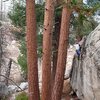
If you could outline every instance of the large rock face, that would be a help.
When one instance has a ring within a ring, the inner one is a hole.
[[[14,27],[8,22],[2,22],[2,26],[0,28],[0,36],[2,36],[2,44],[0,50],[0,52],[2,48],[2,52],[0,54],[2,54],[2,56],[0,56],[0,58],[4,59],[1,61],[0,62],[1,62],[1,66],[0,69],[1,67],[0,74],[1,74],[5,76],[6,76],[6,75],[9,70],[9,63],[11,58],[12,60],[10,72],[10,76],[9,77],[14,81],[17,83],[19,83],[22,79],[20,66],[17,64],[17,57],[19,56],[20,52],[18,47],[19,45],[18,41],[16,41],[16,38],[15,40],[13,33],[12,35],[11,31]],[[0,82],[4,82],[6,78],[1,76],[0,77]],[[10,81],[8,81],[12,84],[14,84]]]
[[[73,63],[73,68],[71,76],[71,83],[72,87],[76,93],[78,97],[82,100],[100,100],[100,24],[94,31],[90,33],[90,34],[87,38],[85,44],[84,49],[82,53],[82,57],[80,57],[79,61],[78,58],[75,56]]]

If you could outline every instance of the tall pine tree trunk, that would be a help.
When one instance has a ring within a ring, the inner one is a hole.
[[[51,54],[52,42],[52,38],[53,24],[54,7],[54,5],[55,5],[53,0],[46,0],[45,11],[44,25],[43,40],[43,55],[42,70],[42,100],[51,100]]]
[[[36,24],[35,9],[35,0],[26,0],[26,17],[27,31],[27,35],[26,33],[27,39],[27,57],[28,73],[28,81],[29,87],[28,91],[29,95],[29,100],[40,100],[39,96],[39,92],[38,77],[38,72],[37,57],[37,42],[36,37],[37,39],[36,30]]]
[[[66,64],[67,51],[68,41],[69,33],[70,19],[71,12],[70,11],[66,6],[63,7],[62,16],[61,27],[60,34],[60,38],[58,52],[57,68],[55,79],[55,81],[52,94],[52,100],[61,100],[62,91],[63,87],[64,75]]]

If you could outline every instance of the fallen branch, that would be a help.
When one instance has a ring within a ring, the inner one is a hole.
[[[21,89],[20,86],[17,85],[16,82],[15,82],[11,79],[7,77],[4,75],[0,74],[0,76],[1,76],[9,80],[15,84],[21,91],[25,91]]]

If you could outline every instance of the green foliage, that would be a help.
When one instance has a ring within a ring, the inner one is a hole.
[[[43,25],[44,15],[44,3],[43,5],[37,4],[35,5],[36,11],[36,19],[38,26]]]
[[[72,25],[74,28],[74,33],[77,35],[82,35],[80,36],[88,35],[97,25],[97,24],[91,16],[93,16],[94,13],[99,9],[100,9],[100,2],[96,2],[91,4],[93,5],[88,5],[83,3],[82,0],[79,0],[81,1],[77,2],[77,0],[76,1],[77,3],[76,5],[72,5],[72,9],[74,9],[74,13],[74,17],[72,17]],[[75,15],[76,13],[77,15],[76,17]]]
[[[77,4],[77,0],[72,0],[72,2],[71,0],[72,4],[76,5]]]
[[[87,35],[93,30],[94,30],[97,25],[98,25],[97,22],[96,23],[92,17],[88,17],[88,18],[81,15],[77,17],[74,17],[72,21],[73,29],[74,30],[72,30],[75,35],[79,35],[82,36]]]
[[[19,50],[20,50],[20,54],[18,58],[18,64],[19,64],[24,75],[25,77],[27,74],[27,62],[26,49],[25,34],[25,30],[26,22],[25,24],[26,20],[26,11],[25,13],[26,6],[24,5],[19,5],[19,3],[15,3],[14,8],[10,13],[9,11],[9,15],[8,13],[10,19],[11,19],[13,26],[14,24],[17,28],[18,27],[22,28],[22,31],[20,32],[14,31],[13,33],[18,40],[20,41],[20,45]],[[37,32],[39,32],[39,28],[43,25],[44,13],[44,3],[43,5],[37,4],[35,6],[36,10],[36,14],[37,26]],[[37,53],[38,51],[38,57],[41,57],[42,53],[42,34],[39,33],[37,36],[38,48]]]
[[[19,51],[20,49],[20,54],[18,58],[18,63],[20,66],[24,76],[28,75],[27,74],[27,57],[26,52],[27,52],[25,39],[24,37],[22,40],[21,38],[20,44]],[[42,43],[43,35],[42,34],[38,34],[37,38],[38,42],[37,40],[38,44],[38,50],[37,48],[38,57],[41,58],[42,54]],[[25,76],[25,78],[26,78],[26,77]]]
[[[41,58],[42,56],[42,46],[43,34],[38,34],[37,38],[38,42],[37,40],[38,44],[38,48],[37,49],[38,57]]]
[[[96,27],[96,24],[93,19],[90,18],[90,17],[99,7],[100,9],[99,4],[96,3],[95,5],[89,5],[83,4],[82,0],[75,0],[71,0],[70,8],[73,9],[74,9],[75,13],[79,14],[78,15],[77,17],[75,16],[72,18],[72,22],[71,23],[73,27],[72,33],[75,33],[77,35],[86,35]],[[22,70],[25,75],[27,74],[27,60],[26,51],[25,34],[25,30],[26,22],[25,24],[26,16],[26,11],[25,13],[26,6],[24,5],[19,5],[17,2],[14,6],[14,9],[8,14],[10,19],[11,19],[12,22],[16,27],[20,27],[24,30],[20,33],[16,32],[17,33],[14,33],[17,37],[18,38],[20,39],[20,45],[19,50],[20,48],[20,54],[18,58],[18,62],[21,67]],[[37,4],[35,6],[36,10],[36,14],[37,28],[37,33],[41,32],[39,31],[40,27],[42,29],[44,17],[44,3],[43,5]],[[38,51],[38,57],[41,57],[42,53],[42,38],[43,38],[42,34],[38,34],[37,36],[38,44],[38,48],[37,53]],[[61,7],[57,7],[55,13],[55,18],[56,20],[57,16],[60,16],[61,14],[61,9],[62,5],[59,6]],[[69,41],[73,44],[74,42],[73,36],[72,38],[71,36]],[[78,2],[80,1],[80,3]],[[21,35],[22,33],[22,37]]]
[[[59,17],[60,16],[61,18],[61,12],[62,10],[58,5],[55,10],[55,19]],[[55,21],[55,23],[56,23],[56,22]]]
[[[12,32],[14,35],[14,36],[17,40],[21,40],[25,35],[25,33],[21,31],[21,32],[16,31],[12,31]]]
[[[18,64],[19,64],[24,75],[26,75],[27,71],[27,60],[25,55],[21,54],[20,56],[19,54],[18,60]]]
[[[89,4],[88,6],[88,4],[84,4],[83,1],[84,0],[71,0],[71,3],[69,4],[66,3],[66,7],[67,6],[71,9],[73,9],[73,12],[71,20],[71,25],[73,26],[73,30],[70,32],[77,35],[83,35],[81,36],[85,35],[88,35],[97,25],[97,24],[91,16],[93,16],[96,11],[100,9],[100,2],[94,2],[94,0],[88,0]],[[77,16],[75,16],[76,13]]]
[[[75,42],[75,35],[74,37],[71,33],[69,36],[69,42],[72,46]]]
[[[11,20],[13,25],[21,27],[23,27],[27,24],[25,23],[26,21],[26,16],[25,18],[26,12],[25,8],[26,10],[25,6],[21,5],[18,4],[20,3],[16,3],[14,6],[14,10],[13,8],[11,12],[10,11],[8,15]]]
[[[15,100],[28,100],[28,97],[26,93],[24,92],[20,93],[20,94],[16,96]]]
[[[25,38],[22,38],[22,39],[20,42],[21,47],[20,45],[19,49],[21,54],[26,55],[26,45]]]
[[[18,58],[18,63],[20,66],[22,71],[25,76],[27,75],[27,62],[26,49],[26,43],[24,38],[23,38],[20,43],[21,46],[19,47],[20,53],[19,57]]]
[[[11,20],[13,25],[18,26],[24,28],[22,27],[26,26],[26,22],[25,24],[26,20],[26,6],[24,5],[20,5],[19,3],[15,3],[14,7],[15,8],[11,10],[11,13],[10,11],[8,15]],[[37,4],[35,5],[36,11],[36,18],[38,26],[41,25],[43,25],[44,13],[44,3],[43,5]]]

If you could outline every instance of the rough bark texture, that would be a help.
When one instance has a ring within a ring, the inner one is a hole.
[[[77,56],[76,55],[73,61],[73,68],[71,78],[71,84],[73,89],[76,93],[78,97],[82,100],[100,100],[100,24],[94,31],[90,33],[86,40],[85,47],[83,44],[83,47],[81,55],[82,55],[80,59],[78,60]]]
[[[53,25],[53,21],[54,7],[54,1],[52,0],[47,0],[46,3],[45,8],[45,12],[44,25],[43,40],[43,55],[42,70],[42,74],[43,72],[42,77],[42,100],[51,100],[51,55],[52,41],[51,42],[52,38]]]
[[[37,39],[36,30],[36,24],[35,9],[35,0],[26,0],[26,16],[27,32],[27,36],[26,34],[27,38],[27,60],[28,64],[27,62],[28,68],[28,76],[29,90],[28,88],[29,96],[29,100],[37,100],[41,99],[39,97],[39,92],[38,77],[38,72],[37,57],[37,44],[36,37]]]
[[[61,100],[62,89],[63,87],[64,75],[66,64],[67,49],[68,42],[69,30],[70,16],[71,13],[69,9],[65,6],[64,8],[63,6],[62,17],[61,25],[60,36],[59,46],[58,53],[57,68],[55,79],[55,81],[52,94],[52,100]]]

